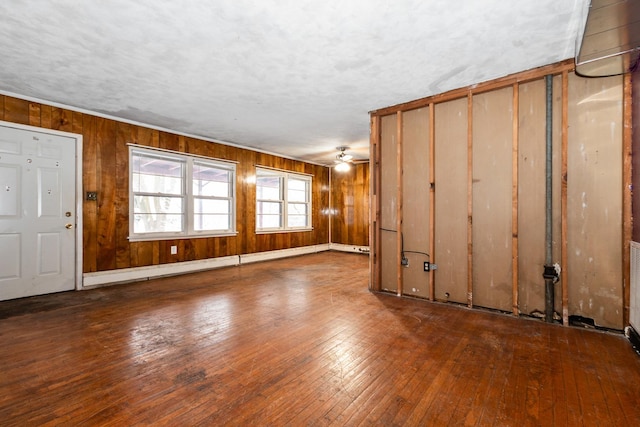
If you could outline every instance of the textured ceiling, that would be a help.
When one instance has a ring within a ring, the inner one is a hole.
[[[577,38],[583,29],[588,0],[398,0],[260,0],[184,0],[111,0],[87,2],[75,0],[13,0],[0,2],[0,92],[61,104],[110,116],[319,163],[330,164],[337,154],[335,146],[347,145],[356,158],[368,159],[369,111],[574,57]]]

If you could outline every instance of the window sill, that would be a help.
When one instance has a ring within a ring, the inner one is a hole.
[[[301,228],[299,229],[284,229],[262,230],[256,230],[255,234],[259,235],[260,234],[267,234],[286,233],[305,232],[309,232],[315,230],[312,228]]]
[[[129,242],[154,241],[169,240],[176,240],[195,239],[200,238],[223,237],[232,237],[237,235],[237,232],[225,232],[223,233],[217,233],[213,234],[209,233],[201,233],[186,235],[188,234],[161,235],[139,236],[129,236],[128,238]]]

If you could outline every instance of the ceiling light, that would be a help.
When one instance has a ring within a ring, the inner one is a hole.
[[[350,170],[350,166],[349,162],[352,160],[353,156],[345,153],[345,150],[349,147],[342,146],[336,147],[340,152],[336,157],[336,164],[334,167],[337,172],[345,172]]]
[[[345,162],[340,162],[335,165],[334,168],[337,172],[346,172],[350,170],[350,166],[349,163]]]

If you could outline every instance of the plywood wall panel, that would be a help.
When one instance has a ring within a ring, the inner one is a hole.
[[[403,219],[402,228],[405,256],[409,261],[409,265],[403,268],[403,293],[409,295],[425,298],[429,298],[429,275],[423,270],[423,262],[430,261],[429,252],[430,237],[429,230],[430,157],[429,152],[429,107],[409,111],[403,114],[403,191]]]
[[[518,270],[519,308],[522,313],[529,314],[536,311],[544,314],[545,300],[545,284],[542,274],[545,261],[545,184],[546,176],[545,172],[546,152],[545,146],[546,112],[546,87],[544,79],[519,85],[519,151],[518,180],[519,266]]]
[[[380,218],[381,234],[380,262],[381,268],[381,286],[382,290],[397,291],[397,278],[399,266],[397,260],[397,243],[398,239],[397,228],[397,203],[398,199],[397,160],[397,118],[394,114],[381,118],[381,131],[380,190],[381,206]]]
[[[558,75],[553,77],[553,126],[552,130],[553,146],[552,169],[552,182],[553,192],[552,197],[553,211],[552,215],[553,219],[552,230],[552,262],[562,265],[562,167],[563,161],[562,156],[563,112],[562,75]],[[555,311],[561,315],[563,311],[562,299],[563,289],[563,284],[559,282],[555,284]]]
[[[594,319],[599,325],[618,329],[622,328],[622,234],[622,77],[586,79],[569,74],[569,135],[568,158],[568,241],[569,313]]]
[[[513,90],[511,86],[501,89],[473,96],[473,284],[473,301],[474,305],[507,311],[512,311],[512,138]]]
[[[518,204],[519,226],[519,281],[519,307],[522,313],[538,315],[545,312],[545,283],[542,276],[546,254],[545,241],[546,215],[546,85],[544,78],[519,85],[519,175]],[[560,263],[561,213],[561,201],[562,97],[561,76],[553,77],[552,107],[552,263]],[[555,311],[562,314],[561,283],[556,283],[555,288]]]
[[[468,275],[467,262],[467,156],[467,98],[435,104],[435,157],[434,161],[435,175],[435,250],[433,261],[439,266],[435,273],[435,299],[463,303],[467,303],[467,279]]]

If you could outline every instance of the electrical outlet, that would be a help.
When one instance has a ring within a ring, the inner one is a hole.
[[[172,255],[176,255],[177,253],[177,246],[174,245],[170,247],[170,252]]]
[[[430,263],[427,261],[425,261],[424,264],[424,271],[426,272],[430,271]]]

